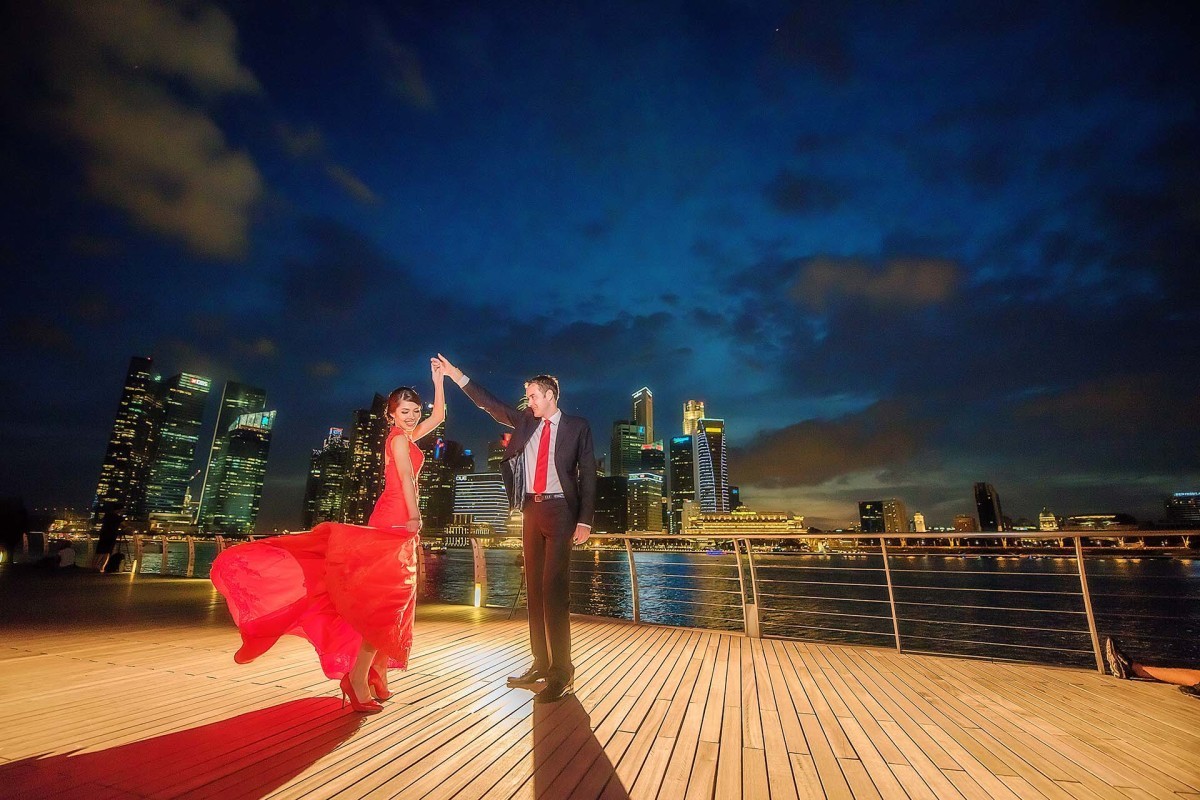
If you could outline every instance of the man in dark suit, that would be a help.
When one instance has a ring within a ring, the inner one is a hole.
[[[527,409],[522,412],[502,402],[439,354],[437,360],[446,374],[459,385],[473,402],[498,422],[514,429],[500,467],[511,506],[523,511],[523,550],[528,589],[528,604],[532,666],[521,675],[508,678],[508,685],[533,689],[544,679],[545,687],[537,694],[537,702],[556,702],[572,692],[573,670],[570,653],[569,591],[571,546],[588,540],[594,511],[596,472],[591,431],[586,419],[564,414],[558,407],[560,392],[556,378],[541,374],[525,382]]]

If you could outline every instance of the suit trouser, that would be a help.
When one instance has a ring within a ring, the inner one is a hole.
[[[569,614],[570,576],[570,560],[575,523],[565,499],[552,499],[537,503],[527,500],[524,506],[523,533],[524,562],[527,580],[530,639],[534,668],[545,671],[548,676],[570,681],[573,676]]]

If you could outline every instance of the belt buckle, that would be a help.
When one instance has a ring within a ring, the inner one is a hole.
[[[534,493],[533,498],[534,502],[537,503],[543,502],[545,498],[542,493]]]

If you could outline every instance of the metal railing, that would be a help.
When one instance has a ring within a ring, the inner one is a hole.
[[[638,533],[593,535],[587,547],[576,548],[572,565],[573,608],[579,612],[646,622],[739,631],[748,635],[887,646],[898,651],[1103,667],[1102,632],[1118,634],[1170,663],[1197,663],[1200,652],[1200,560],[1187,557],[1149,559],[1083,546],[1088,533],[988,533],[985,538],[1003,543],[998,547],[916,546],[904,538],[874,534],[751,534],[718,540],[720,553],[662,549],[685,538]],[[451,601],[516,608],[524,590],[523,568],[517,565],[519,551],[486,546],[503,537],[476,537],[470,551],[420,552],[418,582],[425,595]],[[123,572],[203,577],[212,559],[227,545],[223,536],[129,536]],[[90,544],[79,553],[77,564],[90,562]],[[781,551],[781,546],[804,542],[809,549]],[[28,539],[22,547],[27,558],[32,554]],[[51,538],[41,535],[43,555]],[[436,545],[441,537],[429,536],[425,543]],[[1040,544],[1016,546],[1017,539]]]

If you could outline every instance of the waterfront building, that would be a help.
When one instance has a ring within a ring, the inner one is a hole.
[[[704,512],[698,509],[694,503],[689,502],[685,509],[683,533],[717,541],[727,540],[753,534],[782,534],[802,538],[807,532],[803,516],[796,516],[787,512],[757,512],[743,507],[737,511],[714,513]]]
[[[454,479],[453,515],[470,514],[475,521],[487,524],[493,534],[502,535],[506,533],[509,506],[502,477],[499,473],[478,473],[457,475]]]
[[[312,450],[304,503],[304,526],[307,530],[324,521],[339,521],[343,520],[345,482],[348,471],[350,450],[349,441],[344,435],[343,428],[331,426],[321,448]]]
[[[693,444],[691,436],[672,437],[668,446],[666,483],[669,499],[667,511],[669,533],[678,534],[682,527],[682,511],[684,501],[695,501],[695,482]]]
[[[649,387],[642,387],[632,395],[632,420],[634,424],[641,426],[644,430],[643,444],[649,444],[655,441],[653,429],[653,395]]]
[[[276,411],[255,412],[239,415],[230,426],[220,465],[221,480],[215,487],[211,503],[211,518],[204,531],[241,535],[253,533],[261,499]]]
[[[1174,526],[1187,528],[1200,527],[1200,492],[1194,491],[1174,492],[1166,501],[1167,522]]]
[[[703,513],[724,513],[729,511],[729,487],[728,464],[724,420],[706,417],[696,421],[696,434],[692,438],[696,498]]]
[[[954,532],[979,532],[979,526],[974,515],[959,514],[954,517],[953,528]]]
[[[207,530],[211,525],[215,507],[215,496],[223,478],[222,468],[229,435],[235,421],[240,415],[264,411],[266,404],[266,392],[260,388],[230,381],[224,384],[218,410],[218,416],[208,454],[199,500],[198,524],[202,530]]]
[[[923,533],[927,531],[925,516],[920,512],[914,512],[912,523],[912,531],[919,533]]]
[[[1056,516],[1050,512],[1045,506],[1039,514],[1039,520],[1038,529],[1041,531],[1057,531],[1061,528]]]
[[[628,476],[604,476],[597,479],[593,528],[596,533],[624,533],[629,530],[628,517]]]
[[[683,435],[688,436],[693,436],[696,429],[696,423],[701,419],[705,417],[705,406],[704,401],[696,400],[687,400],[683,405]]]
[[[454,514],[446,526],[443,541],[446,547],[466,548],[471,546],[471,538],[490,537],[496,533],[491,524],[474,518],[472,514]]]
[[[352,419],[349,449],[349,464],[344,492],[344,522],[355,524],[365,524],[383,487],[383,449],[388,430],[385,414],[387,399],[379,394],[375,394],[370,408],[355,411]]]
[[[92,507],[92,516],[97,526],[106,508],[120,506],[128,520],[144,519],[146,512],[146,484],[161,405],[157,387],[157,377],[152,374],[152,358],[134,356],[130,361],[102,466]]]
[[[211,379],[185,372],[173,376],[159,386],[158,395],[162,408],[147,480],[146,499],[146,512],[163,512],[178,513],[183,510],[185,495],[192,477],[204,408],[211,386]]]
[[[1001,509],[1000,499],[994,487],[990,483],[978,482],[973,485],[979,524],[979,530],[985,532],[1000,532],[1006,530],[1005,519]]]
[[[641,449],[645,442],[645,427],[626,421],[615,421],[612,426],[612,430],[610,454],[610,473],[615,476],[626,476],[633,472],[639,471],[641,467]]]
[[[1136,518],[1128,514],[1120,513],[1094,513],[1088,514],[1073,515],[1066,518],[1062,530],[1071,531],[1099,531],[1122,530],[1136,530],[1138,526]]]
[[[884,501],[880,500],[859,502],[860,531],[864,533],[882,533],[887,530],[884,512]]]
[[[902,500],[891,498],[883,501],[884,531],[889,533],[896,532],[904,533],[909,532],[907,509]]]
[[[638,472],[650,472],[665,478],[665,456],[662,441],[649,444],[644,444],[641,449],[641,457]]]
[[[629,474],[627,484],[628,506],[627,521],[629,531],[662,532],[662,513],[663,479],[661,475],[649,472],[638,472]]]

